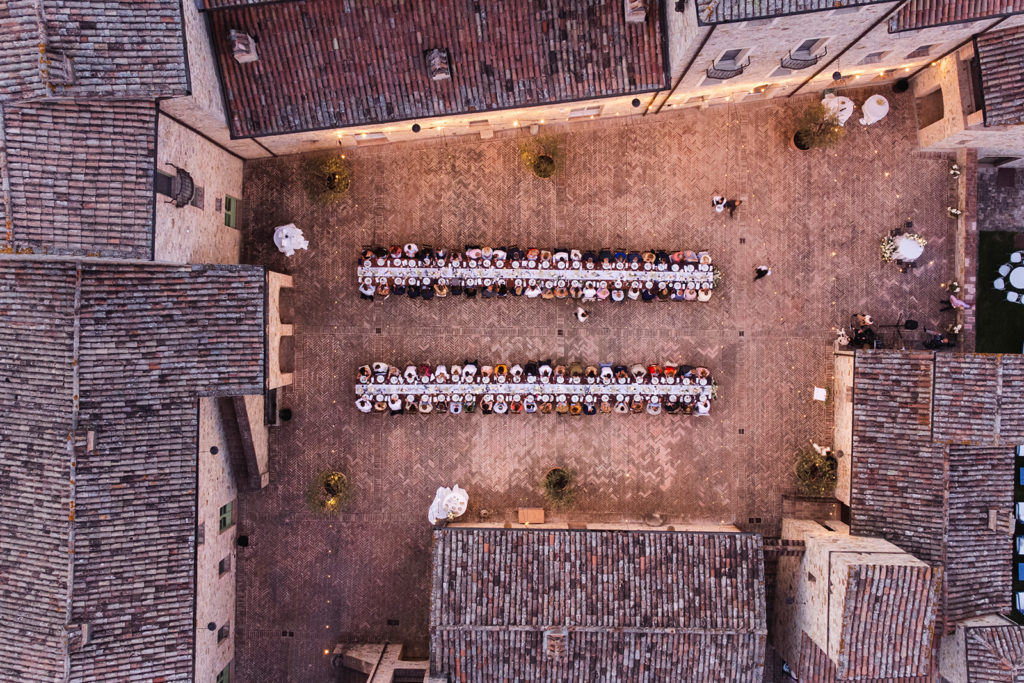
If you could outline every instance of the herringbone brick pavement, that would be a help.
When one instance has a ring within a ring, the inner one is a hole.
[[[768,530],[779,523],[782,493],[792,489],[794,451],[809,439],[829,441],[830,407],[810,400],[813,385],[830,387],[832,328],[846,323],[852,312],[871,312],[880,323],[894,322],[902,312],[933,327],[954,317],[938,313],[939,283],[952,277],[952,223],[944,214],[953,192],[945,157],[917,153],[913,102],[907,96],[891,96],[890,116],[865,130],[853,123],[844,141],[829,151],[796,152],[786,145],[795,109],[811,100],[763,103],[557,128],[566,154],[564,173],[545,182],[521,168],[515,139],[461,140],[361,149],[350,155],[355,175],[349,196],[332,209],[309,206],[297,180],[299,156],[253,162],[246,167],[246,260],[296,275],[296,377],[284,400],[296,417],[271,433],[271,486],[241,499],[240,528],[252,541],[239,555],[237,668],[242,681],[325,681],[329,651],[339,638],[402,641],[425,653],[430,573],[427,509],[436,486],[457,483],[471,492],[471,520],[484,508],[500,519],[517,505],[542,505],[539,480],[549,466],[560,463],[578,470],[582,488],[574,518],[641,517],[659,511],[672,520],[761,521]],[[360,245],[411,241],[449,246],[471,242],[541,246],[709,249],[726,277],[710,304],[593,304],[587,324],[576,322],[570,302],[515,299],[363,302],[356,293],[354,260]],[[458,362],[467,357],[496,362],[546,358],[630,362],[682,361],[711,367],[722,392],[709,418],[627,416],[366,416],[352,406],[354,370],[368,360]],[[325,467],[341,467],[354,483],[353,500],[342,516],[329,520],[307,511],[302,494],[315,473]],[[909,217],[929,242],[921,267],[903,276],[879,259],[879,239]],[[304,229],[311,248],[287,260],[271,247],[271,229],[289,221]],[[710,210],[714,193],[745,199],[734,221]],[[773,276],[754,284],[753,267],[771,263]]]

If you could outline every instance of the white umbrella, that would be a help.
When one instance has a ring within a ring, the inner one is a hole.
[[[433,525],[438,521],[458,517],[465,513],[468,506],[468,493],[456,484],[451,488],[439,487],[428,512],[428,520]]]
[[[293,256],[296,249],[308,249],[308,241],[304,239],[302,231],[293,224],[287,224],[275,228],[274,235],[274,242],[278,249],[287,256]]]

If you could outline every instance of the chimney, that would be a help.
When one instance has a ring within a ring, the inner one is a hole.
[[[990,507],[988,511],[988,526],[991,531],[1003,534],[1010,536],[1014,536],[1015,524],[1015,520],[1012,512]]]
[[[48,74],[47,79],[49,83],[56,85],[72,85],[75,81],[75,75],[73,65],[71,59],[63,52],[56,51],[52,52],[47,52],[46,56],[48,64]]]
[[[446,80],[451,78],[449,55],[447,49],[438,48],[434,48],[425,53],[428,74],[432,80],[437,81]]]
[[[624,5],[625,19],[627,23],[641,23],[645,22],[647,14],[647,0],[624,0]]]
[[[89,644],[91,636],[91,625],[88,623],[78,623],[76,624],[70,624],[65,627],[65,631],[68,643],[68,650],[71,652],[78,652],[84,647]]]
[[[240,63],[248,63],[258,61],[258,56],[255,41],[250,35],[231,28],[229,33],[229,37],[232,43],[232,52],[236,61]]]
[[[543,638],[543,647],[546,656],[551,659],[563,659],[566,657],[567,639],[567,628],[560,628],[558,629],[548,629],[544,631]]]

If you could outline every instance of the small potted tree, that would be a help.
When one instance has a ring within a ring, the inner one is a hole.
[[[308,158],[303,163],[301,177],[304,188],[310,200],[315,203],[324,205],[333,203],[346,194],[349,188],[351,180],[351,168],[344,154],[330,154]]]
[[[563,467],[552,467],[545,475],[542,481],[545,499],[553,508],[560,509],[571,506],[575,500],[577,490],[575,473],[571,470]]]
[[[314,510],[328,514],[337,513],[349,499],[350,493],[350,484],[345,474],[332,470],[328,470],[319,473],[314,479],[308,491],[308,501]]]
[[[794,149],[803,150],[827,147],[839,141],[845,134],[845,130],[840,124],[835,114],[831,113],[819,102],[809,107],[797,118],[795,131],[791,142]]]
[[[558,139],[553,136],[545,136],[529,139],[523,143],[520,149],[520,155],[523,162],[538,178],[546,179],[551,177],[561,170],[564,160],[563,154]]]
[[[798,455],[796,465],[796,473],[800,492],[806,495],[821,497],[829,497],[833,495],[837,481],[837,462],[834,455],[823,455],[811,448],[802,448]]]

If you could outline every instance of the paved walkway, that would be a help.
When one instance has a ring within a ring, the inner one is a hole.
[[[308,206],[297,180],[298,156],[250,163],[246,172],[247,259],[297,276],[296,380],[285,396],[296,417],[271,434],[271,486],[260,494],[242,496],[240,527],[252,544],[239,553],[238,672],[242,681],[326,680],[328,658],[321,654],[340,638],[403,641],[425,652],[430,574],[427,509],[437,486],[457,483],[470,491],[472,519],[484,508],[499,516],[517,506],[542,504],[539,480],[551,464],[568,465],[580,474],[579,514],[593,517],[663,513],[671,520],[760,521],[768,533],[779,524],[782,494],[792,488],[794,451],[809,439],[830,440],[830,407],[810,400],[813,385],[830,386],[832,329],[863,310],[884,324],[904,313],[932,326],[954,320],[938,311],[939,283],[952,277],[952,222],[944,215],[954,193],[945,156],[918,154],[912,98],[892,95],[890,116],[865,130],[851,121],[848,137],[830,151],[796,152],[786,145],[795,109],[810,99],[668,113],[646,119],[584,123],[563,132],[564,174],[545,182],[521,167],[515,141],[509,137],[358,149],[350,154],[354,175],[350,196],[331,210]],[[576,322],[570,302],[517,299],[363,302],[356,292],[355,259],[360,245],[411,241],[445,245],[484,243],[541,246],[708,249],[725,278],[712,303],[696,305],[594,304],[587,324]],[[355,368],[368,361],[453,363],[467,357],[510,362],[539,358],[630,363],[673,360],[710,367],[721,393],[710,418],[417,415],[392,418],[359,414],[351,402]],[[302,493],[318,468],[343,468],[354,484],[354,498],[343,517],[329,521],[306,510]],[[879,238],[909,217],[929,242],[920,267],[905,276],[879,259]],[[270,246],[272,226],[293,221],[306,232],[311,249],[286,260]],[[745,199],[734,221],[713,211],[709,202],[714,193]],[[755,284],[753,268],[768,262],[774,274]]]

